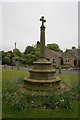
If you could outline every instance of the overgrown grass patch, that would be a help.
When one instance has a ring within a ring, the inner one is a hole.
[[[37,118],[43,117],[41,118],[66,118],[68,117],[73,118],[77,118],[78,116],[78,101],[79,103],[78,94],[78,77],[74,75],[68,75],[64,74],[57,75],[60,76],[62,80],[61,82],[65,84],[70,86],[71,88],[72,89],[68,92],[58,93],[56,95],[56,93],[46,96],[34,96],[30,95],[29,91],[25,90],[26,91],[21,91],[20,89],[20,85],[24,83],[23,82],[24,77],[28,76],[30,74],[26,71],[17,70],[3,69],[3,78],[2,82],[3,86],[3,117],[6,118],[30,118],[30,117],[34,118],[38,117]]]

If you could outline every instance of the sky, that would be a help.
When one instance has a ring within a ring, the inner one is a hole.
[[[71,49],[72,47],[73,46],[78,47],[78,3],[76,2],[2,2],[4,3],[0,4],[0,17],[3,19],[0,19],[0,31],[1,35],[0,36],[0,50],[9,51],[7,50],[12,50],[14,49],[14,45],[15,41],[17,44],[17,48],[22,52],[25,50],[26,46],[30,45],[34,45],[38,42],[36,41],[40,41],[40,28],[41,24],[40,20],[39,20],[41,16],[44,16],[46,20],[45,27],[46,27],[45,32],[45,39],[46,44],[55,43],[59,45],[60,49],[61,49],[64,51],[67,49]]]

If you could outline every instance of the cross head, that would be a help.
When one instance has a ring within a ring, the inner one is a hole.
[[[44,22],[46,22],[46,20],[44,20],[44,16],[43,15],[40,19],[41,22],[42,20],[42,26],[44,26]]]

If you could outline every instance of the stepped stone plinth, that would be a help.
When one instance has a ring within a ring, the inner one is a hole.
[[[45,21],[43,15],[42,18],[39,20],[42,21],[42,24],[40,28],[41,29],[40,42],[40,55],[39,59],[35,62],[33,63],[34,65],[32,70],[29,70],[30,74],[30,75],[29,77],[24,79],[26,84],[26,88],[33,91],[33,90],[36,91],[47,91],[45,92],[49,91],[53,91],[56,90],[60,88],[60,83],[61,79],[60,78],[55,76],[55,73],[56,71],[53,67],[51,62],[47,60],[46,61],[45,50],[45,31],[44,22],[46,22],[46,19]]]

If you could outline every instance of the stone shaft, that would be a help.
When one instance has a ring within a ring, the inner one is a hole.
[[[41,58],[45,58],[45,29],[44,22],[46,22],[46,20],[44,20],[44,16],[42,16],[40,20],[41,22],[42,20],[42,24],[40,28],[40,56]]]
[[[43,58],[45,57],[45,28],[42,28],[41,26],[41,30],[40,41],[40,57]]]

